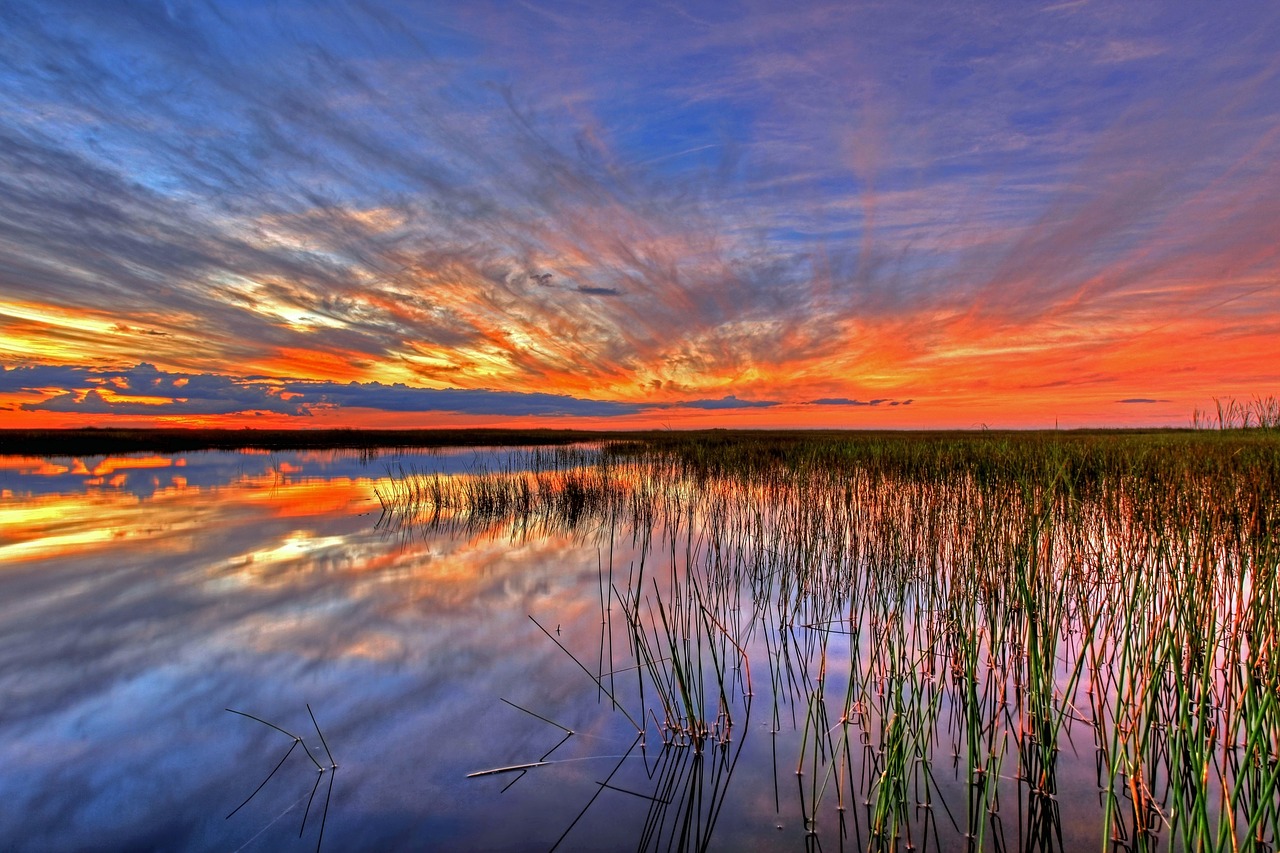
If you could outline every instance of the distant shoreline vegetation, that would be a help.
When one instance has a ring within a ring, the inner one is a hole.
[[[1280,434],[1275,422],[1246,418],[1247,407],[1223,404],[1221,418],[1204,415],[1190,428],[1102,428],[1059,430],[814,430],[726,429],[613,431],[609,430],[453,428],[404,430],[353,429],[139,428],[0,429],[0,455],[66,456],[150,452],[188,452],[204,450],[367,450],[405,448],[433,448],[562,446],[583,443],[623,444],[633,442],[662,445],[735,444],[809,445],[834,443],[875,444],[899,442],[1042,444],[1049,442],[1082,442],[1110,436],[1139,442],[1184,440],[1223,433],[1256,437],[1265,441]]]
[[[44,429],[0,429],[0,455],[27,455],[56,456],[88,454],[142,452],[182,452],[204,450],[303,450],[504,446],[560,445],[617,438],[638,437],[640,433],[597,433],[571,430],[447,429],[396,430],[356,429],[146,428],[88,428]]]
[[[1219,423],[1206,420],[1191,428],[1144,428],[931,430],[859,429],[682,429],[634,430],[445,428],[441,429],[320,429],[132,428],[86,427],[59,429],[0,429],[0,456],[73,456],[99,453],[178,452],[209,450],[369,450],[373,448],[486,447],[558,446],[586,442],[699,442],[758,441],[764,437],[785,442],[818,441],[862,441],[866,439],[898,437],[905,441],[926,441],[931,438],[960,439],[967,437],[1084,437],[1088,435],[1174,435],[1219,430]],[[1256,431],[1257,423],[1242,424],[1232,421],[1220,429]]]

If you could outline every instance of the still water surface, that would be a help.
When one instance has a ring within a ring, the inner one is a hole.
[[[642,525],[624,513],[487,518],[387,516],[382,501],[409,470],[423,483],[464,483],[481,471],[519,472],[528,459],[522,451],[210,453],[43,460],[0,456],[0,849],[354,850],[359,849],[862,849],[880,797],[896,804],[879,812],[899,841],[932,850],[963,849],[967,833],[982,832],[984,848],[1071,849],[1099,846],[1102,804],[1088,701],[1072,687],[1074,617],[1063,616],[1064,638],[1048,681],[1062,752],[1039,764],[1023,674],[1027,657],[970,625],[984,649],[956,646],[957,616],[985,618],[930,573],[981,547],[965,512],[990,512],[962,481],[953,492],[836,485],[814,514],[813,495],[787,498],[707,483],[696,502],[689,487],[628,485],[664,513]],[[703,752],[664,724],[692,706],[708,729]],[[1096,553],[1100,579],[1109,545],[1091,534],[1073,540]],[[1030,630],[1017,612],[1004,612],[1006,623]]]
[[[341,453],[194,453],[172,456],[0,461],[0,849],[314,849],[330,781],[323,780],[299,838],[316,767],[297,749],[250,803],[226,820],[291,747],[290,737],[225,709],[243,710],[300,736],[324,766],[330,765],[308,714],[308,703],[338,766],[323,830],[325,849],[535,848],[553,843],[596,789],[592,779],[628,747],[635,730],[614,731],[596,703],[595,688],[527,617],[561,628],[561,637],[598,628],[598,544],[569,533],[514,539],[502,531],[450,532],[380,530],[375,484],[398,466],[448,473],[511,465],[506,453],[469,451],[364,457]],[[551,713],[580,730],[590,747],[499,794],[512,776],[467,780],[467,773],[538,757],[560,737],[556,730],[502,703],[502,698]],[[609,848],[617,841],[586,820],[575,829],[574,846]],[[590,694],[582,712],[564,710]]]

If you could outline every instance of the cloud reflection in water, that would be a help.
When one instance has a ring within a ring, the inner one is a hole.
[[[237,454],[205,454],[207,464],[186,466],[202,484],[167,485],[140,493],[67,481],[74,465],[50,488],[0,500],[0,696],[1,796],[22,819],[0,826],[0,847],[56,850],[92,847],[235,849],[293,804],[296,810],[253,840],[258,849],[280,848],[297,829],[314,772],[301,754],[291,757],[278,778],[229,822],[223,817],[264,776],[264,756],[279,755],[278,733],[229,723],[226,706],[246,709],[293,731],[307,731],[305,703],[312,704],[343,767],[324,835],[330,850],[457,843],[525,844],[534,821],[486,822],[463,776],[505,749],[516,755],[544,732],[504,713],[499,696],[550,708],[591,686],[565,669],[562,652],[540,639],[527,614],[562,625],[566,635],[598,635],[597,546],[581,537],[560,535],[519,542],[500,530],[460,537],[422,530],[409,537],[376,530],[373,485],[386,466],[365,465],[362,476],[308,477],[306,471],[241,473],[215,484],[201,470],[253,472],[255,459]],[[504,808],[550,815],[545,832],[553,840],[576,807],[549,787],[527,785],[502,801]],[[54,469],[46,464],[21,469],[33,477]],[[574,719],[571,724],[590,735],[594,723]]]

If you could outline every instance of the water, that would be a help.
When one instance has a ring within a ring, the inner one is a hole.
[[[223,709],[240,709],[294,732],[328,766],[306,708],[309,703],[338,764],[323,840],[327,849],[524,846],[555,828],[530,829],[552,805],[572,809],[547,787],[528,784],[504,798],[491,797],[493,785],[464,779],[468,772],[519,758],[526,721],[499,701],[504,696],[535,705],[579,687],[562,653],[538,634],[527,615],[567,628],[588,613],[578,603],[597,580],[597,549],[566,535],[516,543],[495,535],[405,535],[379,530],[374,484],[394,465],[446,471],[469,471],[480,457],[469,451],[362,459],[344,454],[199,453],[168,457],[38,461],[5,459],[0,519],[0,780],[0,849],[122,849],[310,849],[316,843],[328,780],[323,781],[301,842],[297,836],[317,771],[298,749],[251,803],[229,820],[223,817],[252,792],[293,742],[278,732]],[[621,751],[606,739],[601,752]],[[487,453],[485,464],[507,463]]]
[[[946,586],[908,578],[900,588],[929,600],[893,602],[876,589],[891,572],[878,544],[783,533],[790,516],[763,496],[729,488],[698,505],[669,504],[663,517],[639,526],[597,507],[525,518],[383,512],[400,471],[437,472],[459,483],[482,471],[520,472],[523,452],[467,450],[378,454],[222,452],[53,460],[0,459],[0,850],[132,849],[552,849],[861,849],[871,843],[875,800],[899,777],[906,793],[900,820],[923,849],[963,849],[965,833],[981,826],[985,846],[1073,849],[1100,844],[1101,804],[1093,728],[1068,721],[1051,772],[1052,799],[1036,794],[1020,739],[1023,688],[984,664],[982,755],[998,754],[985,787],[974,788],[953,649],[934,648]],[[785,585],[800,556],[768,550],[776,542],[826,541],[840,554],[811,557],[846,579],[800,595]],[[702,747],[663,748],[662,721],[689,708],[712,729]],[[929,743],[908,745],[906,770],[889,774],[894,713],[927,733]],[[882,529],[893,498],[829,512],[861,530]],[[1070,684],[1069,647],[1053,673],[1057,686]],[[642,651],[634,648],[627,608],[645,631]],[[964,548],[959,516],[950,547]],[[527,772],[473,773],[529,764]],[[676,663],[692,687],[681,690]]]

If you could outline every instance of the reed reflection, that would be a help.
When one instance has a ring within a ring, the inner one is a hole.
[[[781,784],[774,797],[777,816],[800,814],[806,838],[873,850],[963,843],[976,849],[1069,849],[1101,843],[1144,849],[1166,845],[1273,843],[1278,808],[1275,734],[1280,733],[1275,646],[1277,491],[1273,449],[1242,461],[1250,446],[1143,447],[1144,455],[1087,438],[1052,446],[983,443],[941,448],[906,439],[856,448],[819,439],[745,456],[740,445],[717,456],[699,441],[616,449],[589,463],[566,454],[536,471],[468,479],[404,478],[380,494],[384,525],[586,531],[640,547],[634,562],[602,584],[601,619],[610,652],[596,668],[577,662],[643,739],[698,752],[711,714],[728,727],[742,669],[767,671],[760,697],[771,705],[775,785],[791,757],[799,788]],[[635,687],[624,701],[605,678],[622,669],[637,672]]]
[[[473,722],[488,713],[505,685],[533,677],[548,687],[535,698],[556,702],[566,693],[545,671],[560,653],[528,651],[529,614],[552,614],[572,631],[574,611],[595,616],[594,598],[576,592],[580,577],[596,578],[597,554],[572,535],[516,538],[510,531],[462,537],[446,532],[404,540],[374,528],[377,472],[363,478],[281,475],[279,465],[251,476],[252,461],[227,454],[188,467],[227,473],[214,485],[169,486],[141,495],[122,489],[77,483],[0,502],[0,547],[7,549],[0,585],[0,742],[0,794],[23,819],[0,828],[0,847],[78,850],[101,842],[139,848],[233,849],[248,841],[273,848],[288,839],[272,821],[302,795],[287,784],[272,784],[223,827],[208,822],[239,804],[265,771],[257,759],[276,750],[267,733],[226,724],[223,707],[245,708],[296,732],[311,724],[293,717],[309,703],[351,756],[324,831],[327,844],[344,849],[459,838],[448,804],[459,801],[458,783],[479,753]],[[421,731],[465,733],[422,746]],[[424,787],[441,810],[423,812]],[[497,845],[512,841],[495,828]]]
[[[341,747],[344,774],[323,832],[333,848],[627,846],[658,848],[1073,849],[1105,843],[1132,849],[1273,844],[1277,823],[1280,662],[1275,655],[1280,472],[1273,447],[1241,437],[1015,439],[765,438],[726,444],[670,436],[639,444],[539,452],[444,470],[376,460],[307,460],[232,454],[187,459],[185,481],[142,490],[65,480],[28,460],[22,474],[63,484],[0,499],[0,692],[0,795],[22,813],[23,845],[68,850],[107,836],[123,846],[233,849],[249,841],[276,848],[298,830],[311,786],[269,785],[230,821],[220,821],[266,773],[261,756],[284,751],[277,732],[227,724],[224,708],[244,709],[291,732],[310,731],[308,704]],[[14,830],[0,827],[0,846],[18,846]]]

